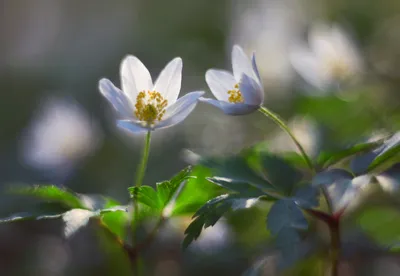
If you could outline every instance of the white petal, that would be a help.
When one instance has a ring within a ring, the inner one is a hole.
[[[314,54],[307,50],[302,47],[295,47],[291,52],[289,57],[292,65],[297,72],[299,74],[308,82],[312,85],[322,90],[327,89],[330,84],[330,79],[329,77],[322,67],[318,59]]]
[[[230,115],[245,115],[253,112],[257,110],[259,107],[258,105],[251,105],[243,103],[230,103],[213,99],[205,98],[199,98],[200,101],[213,105],[218,108],[222,110],[225,114]]]
[[[228,91],[233,89],[234,87],[237,83],[235,79],[231,73],[227,71],[223,70],[222,70],[211,69],[206,72],[206,81],[211,91],[218,100],[227,101],[228,101],[229,96]]]
[[[261,86],[262,86],[262,82],[258,69],[256,62],[255,53],[253,53],[252,58],[252,67]]]
[[[164,119],[158,124],[156,124],[155,129],[160,128],[164,128],[172,126],[179,123],[185,119],[193,110],[197,104],[199,98],[205,93],[202,91],[192,92],[187,94],[176,101],[173,105],[168,107],[166,111]]]
[[[143,126],[142,122],[133,120],[118,120],[117,125],[117,126],[130,133],[137,134],[146,132],[150,130],[152,130],[145,126]]]
[[[240,90],[244,99],[244,103],[251,105],[260,105],[263,103],[264,97],[264,93],[263,89],[257,81],[250,77],[244,74],[243,74],[241,78],[242,80],[240,83]]]
[[[170,61],[162,71],[156,81],[154,86],[154,90],[158,92],[168,101],[168,105],[171,105],[176,102],[181,88],[182,70],[182,59],[178,57]]]
[[[237,83],[241,81],[241,78],[242,74],[245,74],[252,78],[257,79],[256,73],[254,72],[252,64],[250,60],[241,47],[237,45],[236,44],[233,48],[232,53],[232,62],[233,74],[235,78]]]
[[[121,90],[114,86],[112,82],[110,80],[106,79],[101,79],[99,82],[99,89],[101,93],[112,105],[122,118],[131,118],[133,115],[133,109],[127,97],[123,94]]]
[[[309,43],[312,50],[316,55],[318,59],[329,60],[335,58],[336,52],[334,40],[331,29],[329,26],[322,24],[317,24],[319,25],[314,25],[309,34]]]
[[[123,91],[131,101],[133,106],[135,105],[136,101],[137,94],[141,91],[145,90],[145,91],[149,90],[153,87],[151,76],[149,72],[145,66],[137,57],[133,56],[128,56],[123,59],[120,68],[121,85]]]

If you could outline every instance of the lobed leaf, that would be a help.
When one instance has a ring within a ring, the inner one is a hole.
[[[351,168],[354,173],[358,175],[369,172],[381,165],[389,159],[396,155],[400,152],[400,132],[398,132],[383,142],[383,144],[376,148],[372,151],[358,156],[353,159],[351,163]]]
[[[185,231],[185,237],[183,243],[183,248],[187,248],[191,243],[199,237],[203,229],[214,225],[225,213],[231,210],[235,210],[249,208],[253,206],[257,203],[258,199],[257,197],[251,198],[242,196],[238,194],[224,194],[210,200],[197,211],[194,216],[194,219]]]
[[[33,186],[14,186],[9,189],[9,193],[34,197],[48,201],[53,202],[58,202],[69,208],[81,208],[86,209],[85,205],[77,195],[63,188],[58,187],[53,185],[37,185]]]

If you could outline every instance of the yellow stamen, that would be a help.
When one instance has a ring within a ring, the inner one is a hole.
[[[231,103],[243,103],[244,101],[244,99],[239,89],[239,84],[236,84],[232,90],[228,90],[229,97],[228,100]]]
[[[326,61],[326,70],[328,70],[334,79],[341,80],[348,78],[351,73],[348,65],[345,61],[338,59],[330,59]]]
[[[141,91],[138,95],[136,99],[135,110],[135,114],[137,118],[141,121],[145,121],[149,124],[153,124],[156,120],[160,121],[165,113],[166,112],[165,108],[167,107],[168,101],[162,97],[160,93],[155,91]]]

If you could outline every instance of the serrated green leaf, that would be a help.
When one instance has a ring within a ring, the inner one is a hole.
[[[309,185],[310,186],[300,187],[295,193],[295,194],[292,198],[295,202],[295,203],[303,208],[309,208],[318,207],[319,205],[319,197],[320,191],[317,187]]]
[[[283,159],[277,156],[270,154],[264,153],[260,155],[260,160],[262,168],[261,171],[268,181],[272,184],[276,191],[282,193],[286,195],[290,195],[295,185],[301,180],[302,176],[300,172],[289,163]]]
[[[203,228],[206,228],[212,226],[227,212],[231,210],[235,210],[249,208],[253,206],[258,200],[258,198],[252,198],[244,197],[240,195],[236,194],[224,194],[210,200],[195,213],[194,218],[192,222],[188,227],[185,232],[185,237],[183,243],[183,248],[187,248],[190,244],[192,242],[198,238]]]
[[[78,196],[71,192],[63,188],[58,187],[53,185],[37,185],[33,186],[14,186],[9,189],[9,193],[34,197],[45,200],[51,202],[58,202],[70,208],[79,208],[86,209],[86,206],[82,202]]]
[[[378,140],[380,141],[377,141],[366,143],[357,144],[353,146],[346,149],[334,152],[321,152],[317,159],[318,161],[317,160],[318,165],[322,168],[326,168],[344,159],[354,155],[357,154],[372,150],[382,144],[383,140]]]
[[[344,211],[347,206],[352,202],[358,199],[362,192],[365,188],[371,181],[371,175],[362,175],[354,178],[350,173],[344,170],[340,169],[332,169],[319,173],[314,177],[312,182],[314,186],[323,185],[326,189],[329,196],[328,200],[329,200],[332,207],[335,212],[340,212]]]
[[[247,196],[253,196],[255,197],[265,195],[265,193],[256,187],[248,183],[231,179],[222,177],[210,177],[206,179],[215,184],[225,188],[231,191],[239,193],[242,195]]]
[[[388,139],[384,141],[382,145],[376,148],[372,151],[368,153],[359,155],[353,159],[350,165],[353,172],[358,175],[369,172],[381,165],[386,161],[396,155],[400,152],[400,132],[398,132]]]
[[[36,212],[33,211],[29,212],[23,212],[17,213],[5,218],[0,219],[0,224],[5,223],[9,223],[19,221],[32,220],[36,220],[55,219],[60,218],[64,213],[63,211],[62,213],[52,212],[47,213],[41,212]]]
[[[136,195],[137,201],[146,205],[155,211],[155,212],[160,213],[169,205],[169,208],[173,209],[173,203],[174,197],[178,197],[177,193],[179,188],[183,181],[184,181],[194,177],[190,176],[191,168],[187,167],[181,171],[173,177],[168,181],[164,181],[156,184],[156,190],[149,186],[131,187],[127,190],[129,190],[132,198]],[[172,210],[167,211],[167,215],[171,215]]]
[[[212,158],[212,157],[201,159],[200,165],[210,168],[215,176],[222,177],[230,178],[239,181],[250,183],[255,186],[262,190],[274,190],[274,186],[270,183],[253,169],[250,165],[243,153],[242,155],[239,155],[222,158]]]
[[[160,210],[160,207],[158,201],[158,197],[157,193],[152,187],[144,185],[145,186],[137,187],[130,187],[129,190],[131,194],[132,199],[136,193],[136,195],[137,201],[142,203],[146,205],[155,210]]]
[[[192,214],[209,200],[217,195],[217,191],[218,187],[205,179],[211,175],[210,169],[202,166],[197,166],[193,168],[191,175],[192,176],[196,177],[188,179],[186,184],[183,188],[175,202],[175,205],[172,212],[173,215],[187,215]]]
[[[278,235],[282,230],[287,228],[302,229],[307,229],[308,223],[304,216],[302,212],[293,200],[287,199],[281,199],[274,203],[274,204],[271,208],[269,213],[267,217],[267,227],[273,235]]]

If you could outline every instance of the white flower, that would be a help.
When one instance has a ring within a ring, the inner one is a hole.
[[[347,83],[359,76],[362,70],[362,61],[357,49],[353,43],[338,26],[327,26],[322,24],[316,25],[310,30],[309,37],[309,48],[302,45],[297,45],[293,47],[290,56],[291,62],[296,71],[309,83],[321,90],[325,90],[343,84]]]
[[[203,95],[201,91],[189,93],[177,100],[181,88],[182,68],[182,62],[181,58],[175,58],[166,65],[153,85],[152,79],[149,72],[142,62],[136,56],[128,56],[121,61],[120,72],[122,91],[114,86],[110,80],[106,79],[101,79],[99,83],[100,92],[105,96],[119,114],[118,126],[132,133],[138,133],[172,126],[181,122],[192,112],[196,105],[199,97]]]
[[[33,122],[24,134],[22,141],[22,157],[25,163],[37,169],[52,170],[69,170],[74,164],[93,151],[98,144],[100,135],[98,127],[91,119],[84,110],[73,101],[57,99],[53,98],[45,102],[41,110],[35,117]]]
[[[238,45],[234,45],[232,52],[232,62],[233,74],[224,70],[209,69],[206,73],[206,81],[211,91],[217,99],[200,98],[201,101],[211,104],[221,109],[225,114],[232,115],[242,115],[250,113],[258,109],[263,102],[264,94],[262,83],[257,68],[254,53],[251,62],[244,52]]]

